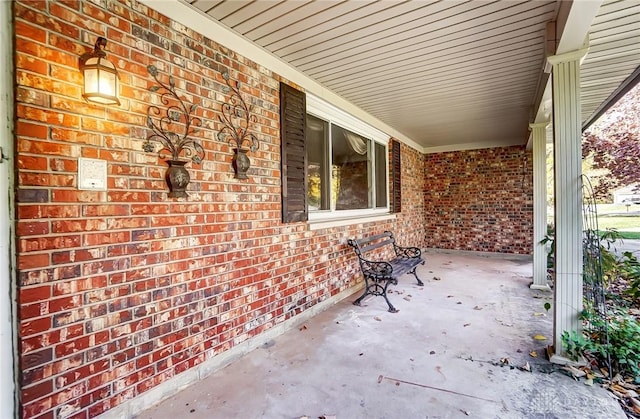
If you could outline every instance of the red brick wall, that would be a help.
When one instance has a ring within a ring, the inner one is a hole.
[[[397,228],[404,232],[404,236],[398,239],[399,244],[405,246],[416,246],[424,249],[426,242],[426,238],[424,228],[424,216],[425,202],[424,198],[425,180],[425,174],[424,155],[408,146],[401,143],[401,158],[402,212],[397,214],[396,223]]]
[[[283,225],[280,221],[280,156],[278,109],[279,76],[134,1],[60,1],[45,2],[15,1],[16,46],[18,271],[21,402],[24,417],[92,417],[120,404],[341,292],[361,280],[352,249],[346,246],[346,238],[393,229],[400,243],[423,246],[423,172],[420,153],[403,145],[403,211],[398,220],[311,231],[306,223]],[[203,120],[197,135],[207,153],[202,164],[187,164],[192,179],[186,199],[168,199],[164,177],[167,167],[163,158],[142,151],[148,104],[158,97],[147,89],[155,84],[145,67],[154,63],[164,78],[174,75],[180,96],[197,105],[196,115]],[[260,149],[249,154],[252,164],[247,181],[234,180],[229,145],[216,140],[218,114],[224,94],[222,71],[243,82],[243,93],[255,107]],[[108,58],[120,69],[120,107],[94,106],[82,101],[78,57],[92,48],[97,36],[106,36]],[[78,191],[77,157],[99,158],[108,161],[108,191]]]
[[[427,247],[435,248],[522,254],[532,254],[533,219],[532,162],[531,152],[520,146],[431,154],[425,155],[425,217],[424,232]]]

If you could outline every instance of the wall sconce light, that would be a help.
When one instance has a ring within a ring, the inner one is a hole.
[[[223,77],[231,90],[231,95],[228,102],[222,105],[222,114],[218,116],[220,121],[223,125],[217,136],[220,141],[226,142],[233,147],[234,155],[232,162],[235,172],[235,178],[240,179],[247,179],[247,171],[250,167],[250,161],[247,155],[249,150],[256,152],[259,146],[259,142],[253,133],[249,132],[249,124],[258,122],[256,116],[250,113],[251,109],[246,103],[239,92],[240,84],[238,81],[235,87],[231,82],[228,73],[224,73]]]
[[[98,37],[92,52],[83,54],[80,58],[80,68],[83,73],[84,79],[84,92],[82,96],[87,101],[104,105],[121,105],[117,96],[118,86],[118,73],[115,67],[110,61],[106,59],[106,54],[104,50],[107,40],[103,37]]]

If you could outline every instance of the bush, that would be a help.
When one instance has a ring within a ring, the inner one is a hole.
[[[579,334],[574,331],[570,333],[565,331],[562,336],[563,345],[570,356],[577,359],[582,355],[595,360],[601,366],[610,364],[613,371],[625,376],[631,376],[636,383],[640,383],[640,323],[632,316],[619,308],[611,309],[607,314],[606,325],[604,319],[597,315],[593,307],[588,307],[583,310],[582,317],[586,324],[583,333]],[[606,339],[605,333],[608,334],[609,345],[605,345]]]
[[[585,301],[585,307],[581,316],[585,327],[582,333],[564,331],[562,337],[562,343],[569,356],[577,359],[582,355],[595,362],[600,366],[607,366],[612,372],[631,377],[635,382],[640,384],[640,323],[636,318],[629,314],[626,307],[608,307],[604,315],[596,310],[591,301]],[[589,240],[599,238],[599,251],[591,251],[593,257],[599,257],[600,267],[596,269],[585,262],[585,285],[588,280],[598,280],[597,276],[601,274],[604,287],[618,279],[629,281],[629,288],[627,292],[635,298],[640,298],[640,264],[635,256],[630,252],[624,252],[623,257],[617,258],[612,249],[614,242],[620,238],[620,234],[615,230],[597,231],[597,236],[588,231],[585,237],[585,256],[588,256]]]
[[[640,264],[636,256],[635,256],[630,252],[624,252],[620,265],[620,275],[629,281],[629,288],[627,292],[635,298],[640,298]]]

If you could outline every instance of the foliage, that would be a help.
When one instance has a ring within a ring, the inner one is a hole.
[[[601,366],[609,366],[614,373],[618,373],[624,376],[631,376],[636,382],[640,384],[640,322],[624,307],[608,306],[605,314],[599,313],[590,301],[585,301],[585,306],[581,316],[584,328],[581,334],[575,331],[569,332],[565,331],[562,336],[563,345],[568,354],[575,359],[583,355],[587,358]],[[620,233],[614,229],[598,232],[600,248],[599,253],[604,283],[611,284],[617,279],[628,281],[630,286],[627,292],[635,298],[640,298],[640,264],[637,258],[630,252],[624,252],[622,257],[618,258],[613,251],[613,244],[620,239]]]
[[[623,257],[620,264],[620,271],[621,276],[625,278],[630,282],[628,292],[630,294],[635,298],[640,298],[640,263],[635,255],[630,252],[624,252]]]
[[[618,262],[612,249],[616,241],[622,238],[621,234],[615,229],[599,230],[596,233],[599,239],[600,253],[600,257],[602,265],[602,270],[605,277],[605,281],[612,279],[612,275],[619,273],[617,268]],[[555,231],[553,226],[547,226],[547,233],[540,242],[542,244],[550,243],[547,258],[547,268],[553,268],[555,263],[554,259],[555,251]],[[587,233],[586,237],[591,237],[591,235]]]
[[[545,245],[549,244],[549,247],[547,255],[547,268],[550,269],[555,267],[555,230],[553,225],[547,225],[547,233],[544,237],[539,243]]]
[[[599,365],[607,365],[609,355],[612,369],[621,375],[630,376],[640,384],[640,324],[635,318],[619,308],[609,310],[606,320],[597,314],[593,307],[585,307],[582,313],[582,318],[585,323],[585,327],[583,333],[565,331],[562,336],[563,344],[568,354],[576,360],[582,355],[596,360]],[[609,345],[606,346],[604,332],[608,335]]]
[[[614,229],[607,229],[609,230],[599,231],[598,235],[600,239],[600,260],[602,268],[603,278],[605,284],[609,283],[618,275],[619,269],[619,264],[615,254],[612,250],[614,243],[621,238],[621,237],[618,231]]]
[[[636,184],[640,178],[640,161],[637,157],[640,153],[640,84],[632,89],[610,109],[591,127],[583,133],[582,142],[582,151],[583,159],[592,161],[594,169],[604,170],[605,174],[597,177],[597,181],[594,190],[597,196],[602,197],[608,196],[611,191],[623,187]]]

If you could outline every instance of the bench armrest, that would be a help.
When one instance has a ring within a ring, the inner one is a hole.
[[[394,244],[394,248],[396,255],[400,258],[417,258],[421,256],[421,251],[419,248],[415,247],[401,247]]]
[[[393,268],[391,264],[387,262],[381,261],[370,261],[360,257],[360,263],[363,274],[370,277],[379,278],[390,277],[393,272]]]

